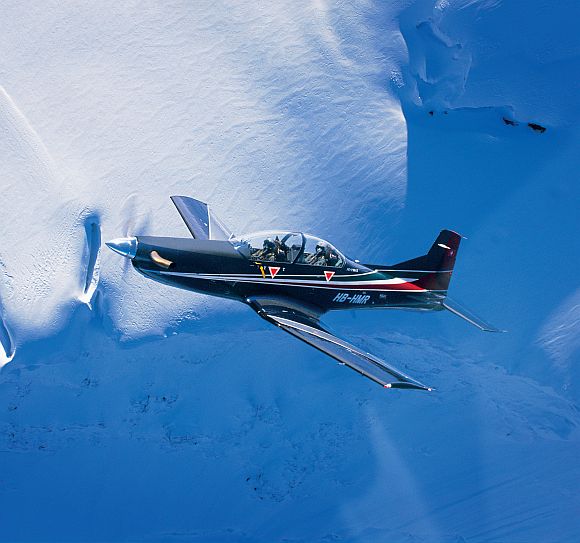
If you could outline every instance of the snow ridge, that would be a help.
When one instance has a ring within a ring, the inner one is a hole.
[[[0,353],[0,367],[7,363],[11,361],[15,354],[15,350],[11,336],[7,325],[4,318],[4,314],[2,304],[0,298],[0,346],[2,350]]]
[[[78,221],[80,207],[68,189],[64,175],[58,169],[43,143],[26,118],[5,90],[0,87],[0,125],[6,135],[0,144],[0,152],[3,157],[3,212],[0,216],[0,229],[3,235],[0,251],[3,279],[0,283],[0,297],[3,303],[4,321],[11,330],[13,352],[19,340],[54,331],[68,319],[66,307],[74,299],[79,288],[77,255],[81,252],[81,239]],[[52,206],[55,201],[59,203],[58,212]]]
[[[95,216],[88,216],[84,221],[85,226],[86,244],[86,252],[84,258],[85,277],[83,290],[79,298],[79,300],[89,305],[94,294],[98,286],[100,274],[100,265],[102,238],[101,237],[101,228],[99,218]]]

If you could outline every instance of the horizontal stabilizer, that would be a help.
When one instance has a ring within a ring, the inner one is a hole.
[[[483,331],[492,332],[506,332],[506,330],[499,329],[488,323],[475,315],[470,311],[457,302],[454,301],[447,297],[442,304],[446,309],[470,323]]]

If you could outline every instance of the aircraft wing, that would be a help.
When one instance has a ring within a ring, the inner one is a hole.
[[[386,388],[433,390],[376,357],[337,337],[320,323],[319,314],[304,307],[298,307],[293,303],[286,303],[286,301],[269,298],[265,299],[256,297],[247,299],[251,307],[266,320],[274,324],[286,332],[305,342],[375,382]]]
[[[207,204],[198,200],[189,197],[181,196],[170,196],[173,202],[189,230],[194,238],[204,240],[228,240],[232,234],[230,230],[215,216]]]

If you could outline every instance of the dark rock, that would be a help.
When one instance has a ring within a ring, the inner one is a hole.
[[[540,133],[544,133],[546,130],[546,128],[536,123],[528,123],[528,127],[529,127],[533,130]]]

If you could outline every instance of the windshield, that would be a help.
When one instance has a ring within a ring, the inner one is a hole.
[[[344,256],[332,245],[326,241],[308,234],[304,234],[305,241],[304,248],[298,259],[297,263],[317,266],[336,267],[342,267],[345,261]]]
[[[254,233],[230,240],[236,249],[245,257],[252,260],[271,262],[294,263],[314,266],[341,267],[345,264],[345,257],[331,244],[315,236],[294,232],[274,231],[272,232],[262,232]]]

